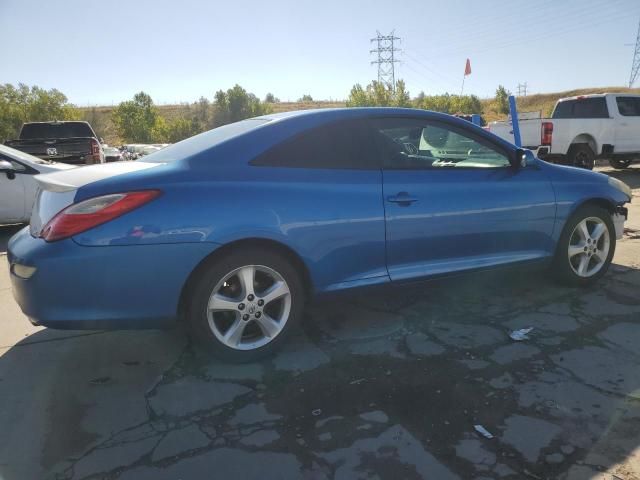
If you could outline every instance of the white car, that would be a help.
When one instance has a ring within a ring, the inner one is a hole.
[[[21,223],[28,222],[37,191],[37,183],[34,178],[35,175],[76,168],[72,165],[44,160],[15,149],[0,144],[0,224]]]
[[[550,118],[520,118],[519,122],[522,146],[536,152],[540,158],[548,161],[592,169],[596,158],[607,159],[614,168],[627,168],[634,159],[640,159],[640,95],[608,93],[564,98],[558,101]],[[486,129],[510,142],[514,141],[512,122],[491,122]]]

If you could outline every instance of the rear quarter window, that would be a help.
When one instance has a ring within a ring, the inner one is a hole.
[[[251,161],[252,166],[261,166],[314,169],[354,169],[363,170],[380,168],[379,156],[374,147],[371,133],[365,121],[350,120],[317,127],[293,137],[271,148]]]

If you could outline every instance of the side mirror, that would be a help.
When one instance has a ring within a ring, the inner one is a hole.
[[[99,141],[101,144],[104,144],[104,140],[102,136],[101,138],[100,136]]]
[[[13,180],[15,177],[15,171],[12,164],[9,162],[5,160],[0,160],[0,172],[4,172],[9,180]]]
[[[531,150],[521,148],[517,148],[515,155],[515,160],[514,164],[519,168],[526,168],[527,166],[531,166],[535,164],[535,156]]]

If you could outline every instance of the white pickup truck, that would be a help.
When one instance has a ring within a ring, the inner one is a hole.
[[[622,169],[628,167],[634,159],[640,159],[640,95],[605,93],[563,98],[557,102],[550,118],[525,118],[519,120],[522,147],[535,151],[537,156],[547,161],[592,169],[596,158],[607,159],[613,167]],[[496,135],[514,143],[513,128],[511,121],[490,123],[486,128]]]

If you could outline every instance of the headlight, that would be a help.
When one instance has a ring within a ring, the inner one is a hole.
[[[609,185],[610,185],[624,193],[630,198],[632,197],[632,190],[627,184],[622,181],[618,179],[613,177],[609,177],[608,180]]]

